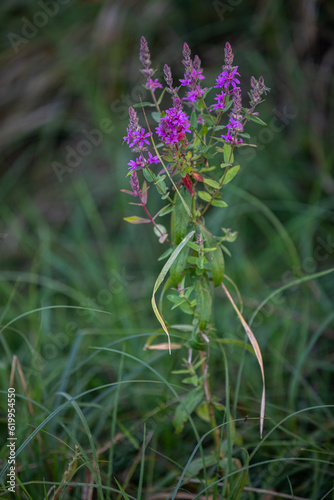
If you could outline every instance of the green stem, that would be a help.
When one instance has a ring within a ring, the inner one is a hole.
[[[222,180],[221,180],[219,189],[217,189],[211,199],[203,210],[198,219],[198,221],[201,219],[211,205],[212,201],[216,198],[222,187],[228,171],[229,169],[232,156],[233,155],[234,145],[232,145],[231,152],[229,158],[228,165],[223,176]]]
[[[204,384],[204,389],[208,407],[210,420],[211,428],[214,429],[213,434],[215,445],[220,458],[224,458],[223,457],[220,444],[220,437],[219,430],[217,427],[217,423],[214,412],[214,408],[212,402],[211,392],[208,374],[208,366],[206,358],[206,352],[203,351],[199,351],[200,359],[205,359],[201,366],[203,376]]]
[[[159,233],[160,233],[162,237],[164,233],[163,233],[157,225],[149,212],[147,208],[143,203],[140,197],[139,197],[141,205],[145,211],[145,212],[152,223]],[[171,241],[167,238],[164,240],[171,245],[172,245]]]

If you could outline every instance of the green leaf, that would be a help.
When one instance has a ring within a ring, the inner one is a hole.
[[[189,213],[191,213],[192,196],[183,186],[180,190],[180,197],[176,192],[175,197],[175,201],[174,210],[172,216],[172,237],[173,241],[177,244],[184,238],[190,218]],[[188,208],[189,214],[184,205],[184,202]],[[181,195],[183,199],[182,202]]]
[[[166,86],[162,91],[159,98],[157,102],[157,103],[159,106],[161,102],[166,90]]]
[[[232,147],[227,143],[225,143],[224,146],[224,161],[225,163],[232,162],[232,159],[230,159],[231,155]]]
[[[209,279],[203,274],[197,281],[195,285],[195,292],[197,307],[196,305],[197,314],[198,312],[199,326],[201,331],[205,330],[206,327],[211,318],[212,302],[212,296]]]
[[[219,207],[226,207],[228,206],[225,201],[215,199],[210,203],[214,206]]]
[[[151,302],[153,310],[158,320],[166,334],[167,334],[169,343],[170,343],[169,333],[166,326],[164,321],[158,309],[156,304],[155,295],[159,287],[162,283],[167,274],[174,262],[178,255],[195,233],[195,231],[191,231],[181,242],[175,249],[170,257],[163,267],[154,285]],[[170,348],[168,352],[171,352]]]
[[[196,413],[200,418],[206,422],[210,423],[210,415],[208,405],[206,402],[202,404],[197,408]]]
[[[141,102],[139,103],[133,104],[132,107],[135,108],[139,108],[147,106],[150,107],[155,107],[155,104],[154,103],[146,102]]]
[[[212,116],[207,114],[202,114],[201,117],[205,119],[207,123],[211,126],[215,124],[215,123]]]
[[[196,388],[199,384],[198,385],[199,380],[197,375],[195,375],[191,377],[188,377],[182,380],[183,383],[188,384],[193,384]]]
[[[186,422],[191,414],[202,401],[204,397],[204,391],[202,387],[196,387],[196,388],[187,393],[181,404],[177,408],[173,419],[173,423],[177,434],[179,434],[183,430],[185,422]]]
[[[223,183],[224,185],[230,182],[235,176],[238,172],[240,168],[240,165],[236,165],[228,170],[225,176],[224,182]],[[224,176],[220,179],[221,182]]]
[[[204,191],[198,191],[198,196],[203,200],[207,202],[210,202],[212,198],[212,196],[208,193]]]
[[[220,184],[216,181],[208,178],[204,178],[203,180],[205,184],[209,185],[209,186],[214,188],[216,189],[220,189]]]
[[[202,269],[204,264],[208,262],[206,258],[204,261],[202,257],[202,264],[200,263],[201,259],[200,257],[193,256],[189,256],[191,257],[188,257],[187,262],[198,267]]]
[[[180,282],[182,278],[182,274],[186,266],[189,252],[189,247],[185,246],[181,251],[173,263],[170,270],[170,274],[172,281],[175,286]]]
[[[139,217],[135,216],[131,216],[129,217],[125,217],[124,220],[132,224],[137,224],[148,223],[152,221],[149,219]]]
[[[161,217],[169,213],[173,210],[174,206],[170,204],[166,206],[160,211],[159,216]]]
[[[157,177],[148,167],[146,167],[142,170],[143,172],[143,174],[147,181],[150,182],[156,181]]]
[[[156,188],[159,194],[164,193],[167,191],[167,187],[164,181],[164,180],[166,176],[164,175],[162,176],[158,176],[156,179]]]
[[[195,111],[193,111],[191,115],[191,119],[190,120],[191,126],[195,129],[197,129],[198,124],[197,120],[197,116]]]
[[[158,261],[164,260],[166,258],[172,253],[172,249],[171,247],[167,249],[158,259]]]
[[[197,252],[198,252],[200,248],[199,245],[193,242],[188,242],[187,245],[191,248]]]
[[[199,100],[197,104],[199,110],[201,110],[205,108],[205,105],[203,101],[201,100]]]
[[[265,122],[258,117],[256,116],[249,115],[248,118],[254,122],[262,125],[268,125]]]
[[[199,135],[206,135],[208,131],[208,129],[206,125],[203,125],[203,126],[200,132],[199,131]]]
[[[224,257],[220,246],[217,246],[217,242],[211,233],[204,226],[200,224],[199,227],[199,232],[202,231],[204,237],[208,247],[218,247],[215,251],[208,253],[207,257],[212,275],[214,284],[215,286],[219,286],[222,283],[224,274]]]
[[[193,311],[189,304],[187,302],[183,302],[179,307],[180,307],[181,311],[185,313],[186,314],[193,316],[194,312]],[[195,305],[195,301],[192,301],[191,304],[192,307],[196,306]]]
[[[151,113],[151,115],[154,121],[158,123],[160,122],[160,113],[157,111],[155,111]]]

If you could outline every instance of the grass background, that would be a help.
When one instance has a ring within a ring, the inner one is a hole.
[[[180,436],[174,433],[172,419],[178,399],[188,390],[171,371],[179,368],[186,350],[169,355],[141,350],[147,339],[158,327],[150,305],[150,295],[161,266],[156,259],[163,252],[150,227],[126,225],[121,218],[131,215],[127,196],[119,191],[127,187],[126,172],[131,153],[121,144],[128,120],[128,107],[144,96],[138,56],[140,35],[147,37],[159,78],[165,63],[171,64],[175,78],[182,76],[181,53],[184,41],[200,56],[208,82],[213,82],[222,67],[225,41],[231,42],[243,85],[248,85],[250,75],[263,76],[270,91],[260,113],[267,127],[251,126],[249,132],[258,147],[248,156],[239,154],[242,170],[227,193],[228,210],[208,213],[207,224],[217,231],[222,225],[239,232],[226,271],[237,284],[243,297],[245,318],[250,321],[262,350],[266,372],[267,402],[265,433],[275,430],[260,444],[258,433],[261,380],[255,357],[240,347],[223,345],[226,362],[218,346],[212,346],[212,391],[226,409],[216,416],[222,424],[231,412],[237,430],[222,434],[224,444],[233,448],[233,457],[245,465],[247,456],[261,444],[253,457],[241,499],[276,498],[269,490],[295,498],[334,498],[333,487],[333,399],[333,274],[311,277],[334,267],[333,196],[333,29],[334,7],[330,0],[291,3],[229,0],[224,2],[176,1],[54,1],[43,18],[43,2],[9,1],[1,3],[0,144],[2,163],[0,189],[1,311],[1,463],[4,468],[7,462],[6,393],[10,384],[16,386],[17,448],[25,442],[17,458],[17,479],[23,483],[14,496],[6,491],[6,471],[3,476],[0,497],[25,499],[54,498],[95,499],[122,498],[121,487],[133,498],[205,498],[209,493],[217,498],[236,498],[236,481],[200,493],[207,485],[201,469],[176,492],[176,484],[196,445],[195,429],[202,438],[210,427],[194,415],[194,429],[189,423]],[[217,291],[214,311],[218,338],[244,340],[243,333],[227,300]],[[103,130],[103,140],[86,155],[81,155],[74,168],[66,161],[69,148],[77,150],[87,131]],[[261,302],[290,282],[302,278],[306,281],[283,290],[253,316]],[[210,456],[213,442],[208,435],[203,442],[205,456]],[[22,370],[11,377],[14,355]],[[60,175],[55,162],[68,168]],[[109,119],[114,127],[102,128]],[[180,321],[179,316],[168,316],[171,321]],[[160,202],[152,196],[152,207]],[[70,397],[78,398],[63,407]],[[275,424],[288,417],[276,430]],[[58,488],[60,482],[71,486]]]

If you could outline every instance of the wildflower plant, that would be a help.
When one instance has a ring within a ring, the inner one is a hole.
[[[233,65],[234,57],[230,43],[226,43],[224,63],[213,87],[207,86],[200,59],[197,55],[192,59],[189,46],[185,43],[183,49],[184,77],[177,82],[173,80],[171,68],[166,64],[163,69],[165,86],[155,76],[156,70],[152,68],[149,49],[146,40],[142,36],[140,50],[141,72],[145,78],[144,86],[150,93],[153,102],[144,102],[129,108],[129,123],[124,141],[135,155],[128,163],[131,190],[122,190],[138,200],[136,204],[145,212],[144,216],[131,216],[124,219],[133,224],[151,223],[160,243],[168,246],[158,260],[166,260],[154,286],[152,304],[155,314],[168,338],[168,343],[153,345],[154,336],[148,341],[146,348],[174,349],[183,346],[170,341],[170,330],[177,329],[185,334],[184,345],[189,350],[183,369],[178,372],[186,376],[184,382],[195,387],[187,394],[182,406],[177,409],[174,420],[176,431],[181,432],[186,418],[184,407],[189,413],[203,406],[213,428],[217,427],[214,410],[220,406],[211,394],[209,380],[209,347],[214,328],[212,320],[212,306],[214,287],[222,287],[240,319],[256,354],[262,372],[263,388],[260,417],[260,432],[262,436],[265,398],[263,365],[261,353],[256,340],[225,286],[225,282],[230,280],[225,274],[224,254],[231,255],[224,243],[236,241],[237,233],[228,228],[222,228],[222,234],[214,235],[206,228],[205,215],[210,210],[227,210],[224,194],[227,186],[239,172],[240,167],[235,160],[235,153],[240,147],[255,146],[247,142],[250,137],[244,130],[249,121],[264,124],[258,115],[257,108],[267,90],[262,75],[257,81],[252,75],[248,97],[241,94],[239,67]],[[179,308],[188,320],[183,326],[169,325],[163,316],[162,308],[165,295],[172,309]],[[148,207],[148,191],[154,186],[162,200],[161,209],[153,216]],[[155,295],[164,281],[158,308]],[[144,117],[143,123],[139,123],[137,108],[142,108]],[[219,433],[217,429],[214,434],[216,445],[220,446]],[[165,110],[161,106],[167,97],[169,102]],[[168,216],[171,224],[160,223]],[[148,117],[156,122],[155,126],[150,125]],[[147,115],[153,106],[156,110]]]

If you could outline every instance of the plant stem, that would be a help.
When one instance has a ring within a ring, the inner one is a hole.
[[[212,401],[210,386],[208,374],[208,366],[206,358],[207,353],[203,351],[199,351],[200,359],[205,359],[201,366],[204,382],[204,389],[208,407],[209,413],[210,418],[211,428],[214,429],[213,434],[215,445],[219,454],[220,458],[224,458],[223,457],[220,444],[221,444],[219,429],[217,429],[217,422],[214,413],[214,409]]]
[[[139,197],[141,204],[147,215],[150,220],[159,233],[163,236],[163,233],[157,225],[152,217],[149,212],[147,208],[143,202],[142,201],[140,197]],[[164,240],[171,245],[171,241],[167,238]]]
[[[216,190],[213,196],[212,197],[211,201],[207,203],[207,204],[200,215],[198,219],[198,221],[201,219],[211,205],[212,201],[215,199],[223,185],[225,180],[225,178],[230,167],[230,164],[233,153],[234,147],[234,145],[232,145],[228,163],[229,164],[226,169],[222,179],[220,183],[220,188]]]

